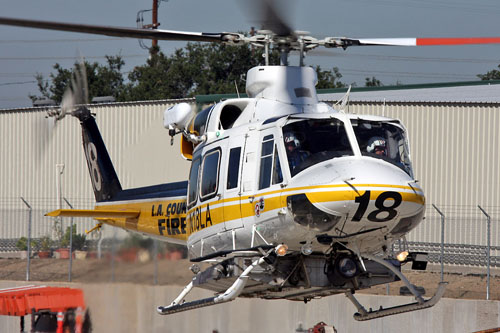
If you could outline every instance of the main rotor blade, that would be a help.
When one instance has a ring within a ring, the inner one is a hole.
[[[279,12],[284,12],[286,8],[284,8],[283,3],[280,7],[276,0],[261,0],[256,5],[260,6],[261,14],[260,12],[262,26],[260,27],[264,30],[269,30],[273,32],[279,36],[289,36],[293,35],[293,30],[290,25]]]
[[[168,30],[159,30],[132,28],[105,26],[66,23],[20,19],[0,17],[0,25],[6,25],[17,26],[44,29],[94,34],[118,37],[124,37],[144,39],[165,40],[193,41],[208,42],[222,42],[227,40],[223,37],[232,36],[237,36],[237,34],[225,33],[213,33],[191,32]]]
[[[465,38],[384,38],[362,39],[341,38],[342,41],[346,43],[346,46],[367,46],[371,45],[388,46],[418,46],[441,45],[459,45],[482,44],[495,44],[500,43],[500,37],[467,37]]]

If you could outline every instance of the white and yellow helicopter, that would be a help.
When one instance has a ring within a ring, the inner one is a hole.
[[[440,284],[434,297],[425,300],[401,272],[401,264],[412,262],[415,269],[426,269],[426,253],[404,253],[396,258],[389,250],[394,242],[402,238],[422,221],[425,209],[425,195],[413,176],[407,132],[400,120],[382,117],[348,114],[318,101],[315,88],[317,78],[314,70],[304,65],[304,54],[317,47],[340,48],[369,45],[402,46],[500,43],[500,38],[438,38],[357,39],[340,37],[315,38],[295,31],[279,16],[271,1],[266,1],[262,30],[252,37],[236,33],[206,33],[110,27],[5,18],[0,18],[0,24],[144,39],[216,42],[234,45],[251,44],[264,50],[265,65],[249,69],[247,76],[246,90],[248,97],[222,101],[198,113],[187,104],[179,104],[165,111],[164,124],[171,136],[180,135],[181,154],[192,162],[188,181],[123,190],[93,117],[86,105],[67,106],[52,115],[60,118],[69,113],[79,119],[82,127],[84,148],[96,200],[94,210],[57,210],[47,215],[91,217],[103,223],[148,235],[160,240],[186,245],[192,262],[210,263],[209,268],[200,272],[197,265],[191,266],[195,276],[170,305],[157,307],[158,314],[169,314],[231,301],[238,297],[308,301],[314,298],[344,293],[358,309],[355,320],[365,320],[432,307],[444,294],[446,283]],[[416,302],[385,309],[367,310],[354,297],[354,291],[401,280],[415,296]],[[192,301],[184,301],[194,286],[214,291],[216,296]],[[268,58],[271,45],[281,51],[281,65],[270,66]],[[290,66],[287,59],[291,50],[299,53],[299,66]],[[85,95],[85,84],[76,82],[79,97]],[[84,103],[86,99],[77,99],[75,104]]]

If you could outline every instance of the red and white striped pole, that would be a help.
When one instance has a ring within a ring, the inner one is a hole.
[[[56,332],[59,333],[63,333],[63,327],[64,317],[64,313],[60,311],[57,314],[57,328]]]

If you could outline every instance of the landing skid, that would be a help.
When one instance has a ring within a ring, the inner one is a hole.
[[[252,262],[252,264],[248,266],[236,280],[223,294],[207,298],[189,302],[184,302],[185,297],[192,289],[194,285],[193,281],[187,285],[175,300],[169,306],[160,306],[156,309],[159,314],[166,315],[189,310],[228,302],[233,300],[239,296],[243,290],[247,282],[250,272],[256,267],[262,264],[271,252],[276,250],[273,248],[260,258]]]
[[[397,314],[419,310],[429,308],[435,305],[441,298],[444,294],[448,282],[440,282],[437,290],[435,294],[432,298],[425,300],[421,295],[401,272],[388,262],[374,256],[368,255],[364,255],[364,257],[379,263],[394,272],[405,284],[415,297],[417,302],[396,306],[384,309],[381,306],[379,310],[371,310],[367,311],[354,296],[353,292],[349,291],[345,293],[346,297],[354,304],[358,311],[353,316],[355,320],[360,321],[370,320],[387,316]]]
[[[238,297],[258,297],[268,299],[284,299],[305,301],[315,298],[344,293],[355,306],[358,312],[354,314],[354,319],[360,321],[373,319],[396,314],[429,308],[435,305],[443,296],[447,283],[441,282],[436,293],[432,298],[426,300],[401,272],[397,261],[385,259],[367,254],[361,254],[359,258],[365,270],[352,278],[340,277],[339,273],[331,273],[331,269],[337,269],[332,259],[319,255],[312,255],[305,257],[299,254],[279,257],[279,244],[276,248],[262,249],[253,252],[253,258],[248,256],[231,258],[218,262],[196,276],[168,306],[160,306],[156,309],[159,314],[166,315],[228,302]],[[394,282],[398,280],[402,280],[415,297],[416,302],[378,310],[366,310],[354,296],[354,291],[381,284]],[[186,302],[185,299],[194,287],[199,287],[217,292],[215,296]]]
[[[391,315],[414,311],[429,308],[433,306],[440,300],[444,293],[446,288],[447,282],[440,282],[438,288],[435,295],[430,299],[403,305],[401,305],[383,309],[382,307],[378,310],[373,310],[371,309],[368,311],[362,306],[350,291],[345,293],[346,297],[355,305],[359,312],[353,315],[354,319],[358,321],[362,321],[369,320]]]

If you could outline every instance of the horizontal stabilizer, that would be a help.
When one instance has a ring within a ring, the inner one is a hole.
[[[136,218],[140,215],[140,211],[125,210],[92,210],[70,209],[60,209],[48,213],[44,216],[59,217],[57,216],[66,217],[80,217],[103,218]]]

